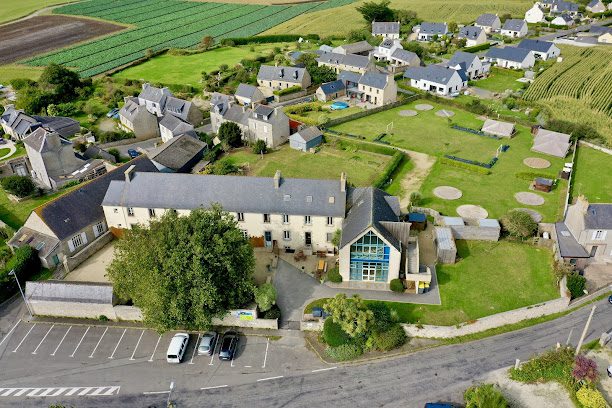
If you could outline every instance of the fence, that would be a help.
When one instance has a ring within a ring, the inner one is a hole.
[[[592,143],[580,140],[579,142],[579,146],[586,146],[594,149],[600,151],[609,155],[612,155],[612,150],[601,146],[596,145]]]
[[[386,105],[374,108],[369,109],[349,115],[331,120],[325,124],[326,128],[334,126],[350,121],[354,120],[397,107],[404,105],[415,100],[419,99],[420,95],[411,95],[413,96],[404,97],[397,101]]]

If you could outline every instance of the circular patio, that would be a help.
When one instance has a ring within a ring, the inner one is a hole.
[[[399,115],[405,117],[413,117],[417,115],[418,113],[417,111],[413,110],[403,110],[399,112]]]
[[[542,221],[543,217],[540,213],[532,209],[526,208],[516,208],[517,211],[521,211],[529,214],[534,221],[534,222],[538,223]]]
[[[443,109],[436,112],[435,114],[440,117],[449,118],[455,115],[456,114],[452,111]]]
[[[415,104],[415,109],[421,111],[428,111],[433,109],[434,108],[432,105],[426,104],[417,104],[416,106]]]
[[[536,206],[543,205],[545,201],[543,197],[531,192],[519,192],[514,195],[515,198],[519,203],[527,205]]]
[[[454,200],[458,199],[462,197],[462,191],[454,187],[450,186],[441,186],[434,188],[433,193],[436,197],[446,200]]]
[[[488,217],[488,212],[483,207],[475,205],[461,205],[456,210],[459,215],[464,218],[483,219]]]
[[[542,158],[528,157],[523,160],[523,163],[530,168],[541,169],[547,168],[551,166],[551,163],[547,160]]]

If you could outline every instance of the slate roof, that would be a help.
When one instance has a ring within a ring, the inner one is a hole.
[[[168,96],[165,103],[164,110],[164,116],[168,116],[168,114],[175,116],[183,120],[183,121],[187,121],[189,113],[192,103],[188,101],[172,96]]]
[[[539,129],[534,139],[532,148],[531,150],[543,153],[562,158],[566,156],[570,146],[570,135],[543,129]]]
[[[124,106],[120,110],[119,115],[125,117],[128,121],[133,122],[138,113],[142,110],[146,111],[146,107],[139,105],[137,97],[126,97]]]
[[[604,26],[591,26],[590,30],[589,28],[589,33],[597,34],[600,35],[608,33],[612,33],[612,27]]]
[[[522,63],[525,59],[529,55],[531,51],[527,49],[523,48],[511,47],[508,47],[501,48],[491,48],[486,52],[486,57],[511,61]]]
[[[21,137],[27,134],[42,126],[51,131],[57,132],[64,137],[69,137],[79,132],[80,128],[79,122],[67,117],[28,115],[22,110],[16,110],[13,105],[8,105],[0,117],[1,121]]]
[[[33,115],[32,118],[41,123],[43,127],[51,131],[56,132],[62,136],[67,138],[74,135],[80,131],[80,123],[72,118],[67,117],[41,116]]]
[[[495,21],[499,18],[497,15],[488,13],[484,13],[486,14],[481,14],[476,20],[475,24],[482,26],[491,27]]]
[[[522,28],[527,24],[524,20],[520,19],[509,19],[504,22],[504,23],[502,27],[502,30],[515,31],[521,31]]]
[[[326,180],[281,178],[280,188],[276,189],[274,178],[182,174],[176,173],[147,173],[137,172],[129,183],[120,180],[112,181],[103,201],[103,205],[112,206],[127,206],[141,208],[158,208],[189,209],[207,208],[216,203],[221,205],[225,211],[233,212],[282,214],[343,217],[345,213],[346,193],[340,191],[340,180]]]
[[[578,12],[579,8],[578,4],[566,1],[558,1],[556,4],[556,11],[561,12]]]
[[[364,233],[367,229],[371,227],[394,247],[399,250],[401,245],[398,239],[393,236],[381,223],[385,221],[392,222],[399,222],[400,210],[400,206],[398,198],[390,195],[379,189],[372,187],[364,188],[352,188],[349,193],[348,202],[348,212],[343,224],[340,248],[342,248],[350,243]]]
[[[400,22],[372,22],[372,34],[376,35],[391,34],[400,34]]]
[[[9,246],[17,248],[28,245],[37,250],[40,258],[45,258],[59,245],[60,240],[27,227],[23,226],[13,236],[8,242]]]
[[[512,123],[504,122],[490,119],[486,119],[482,127],[482,132],[503,137],[511,137],[514,132],[514,124]]]
[[[380,47],[390,49],[394,46],[397,40],[395,40],[387,38],[388,39],[383,40],[379,46]]]
[[[394,50],[392,54],[391,55],[392,58],[408,63],[412,63],[416,58],[419,62],[421,60],[420,59],[416,53],[402,49],[398,48],[399,49]]]
[[[362,69],[367,67],[370,63],[370,59],[366,56],[350,54],[345,55],[336,53],[325,53],[320,55],[317,59],[318,62],[337,65],[344,65]]]
[[[551,42],[537,40],[529,39],[523,39],[517,46],[518,48],[522,48],[537,52],[546,53],[549,51],[554,44]]]
[[[589,229],[612,230],[612,204],[590,204],[587,209],[584,219],[585,225],[585,229]]]
[[[358,83],[360,78],[361,78],[361,75],[357,73],[349,71],[341,71],[338,75],[338,79],[341,80],[346,83],[347,82]]]
[[[305,68],[282,66],[261,65],[260,69],[257,76],[257,80],[272,81],[281,81],[300,84],[306,71]]]
[[[478,55],[467,52],[461,51],[456,51],[448,63],[448,67],[460,65],[462,69],[467,70],[468,67],[473,63],[475,59],[478,59]]]
[[[261,105],[258,105],[254,108],[253,113],[255,118],[264,117],[268,118],[274,113],[275,109],[266,105],[259,104]]]
[[[111,181],[124,179],[124,172],[131,165],[135,165],[139,172],[157,172],[155,165],[147,158],[143,156],[139,157],[90,181],[83,183],[79,187],[64,194],[38,207],[34,210],[60,240],[70,238],[80,230],[98,220],[105,219],[101,204]]]
[[[436,241],[436,245],[438,249],[452,251],[456,252],[456,246],[452,231],[450,227],[434,226]]]
[[[222,114],[223,118],[228,121],[236,123],[241,125],[248,126],[248,119],[252,112],[252,110],[241,106],[236,104],[231,104],[227,107],[226,107]]]
[[[243,83],[240,83],[237,88],[236,93],[235,91],[235,96],[244,97],[242,98],[252,99],[253,95],[258,91],[258,88],[252,85]]]
[[[557,239],[557,243],[559,247],[561,257],[566,258],[587,258],[590,256],[586,251],[577,241],[563,222],[555,222],[555,227]]]
[[[419,34],[442,35],[446,34],[448,31],[446,23],[441,23],[423,22],[420,26]]]
[[[600,3],[601,3],[601,0],[593,0],[589,2],[586,7],[592,8],[596,6]]]
[[[171,131],[173,136],[177,136],[183,134],[188,133],[192,136],[196,135],[193,125],[190,124],[184,121],[179,118],[172,115],[166,115],[160,120],[159,125],[164,127]]]
[[[459,31],[459,38],[463,38],[473,40],[477,39],[484,30],[480,27],[472,26],[464,26],[466,27],[462,27]]]
[[[104,304],[113,305],[113,285],[109,283],[79,282],[71,282],[56,280],[48,280],[46,281],[30,281],[26,283],[26,297],[31,300],[48,301]]]
[[[376,72],[365,72],[361,77],[358,83],[361,85],[363,85],[378,89],[384,89],[387,85],[389,79],[388,75]]]
[[[331,52],[332,52],[333,49],[334,48],[328,45],[324,44],[319,47],[319,50],[326,53]]]
[[[207,144],[189,135],[181,135],[171,139],[167,142],[147,153],[147,156],[153,161],[167,168],[177,171],[181,169],[207,148]]]
[[[372,51],[374,47],[366,41],[364,40],[357,42],[348,44],[344,44],[337,47],[333,50],[341,49],[347,54],[354,54]]]
[[[425,80],[439,84],[447,85],[454,75],[458,75],[465,82],[467,78],[462,70],[459,71],[438,65],[430,65],[425,67],[410,67],[404,72],[404,77],[417,80]]]
[[[574,21],[574,19],[570,16],[566,14],[561,14],[561,15],[556,17],[551,23],[553,24],[561,23],[563,22],[568,25],[573,23]],[[558,19],[564,20],[561,22],[558,21],[555,23],[555,20],[559,20]],[[562,24],[557,24],[560,25]]]
[[[312,140],[322,136],[323,134],[319,128],[315,126],[312,126],[305,128],[294,134],[290,136],[290,140],[292,138],[298,138],[302,141],[306,143]]]
[[[343,81],[339,79],[338,80],[321,84],[320,88],[326,96],[327,95],[333,94],[341,91],[345,89],[345,86]]]
[[[142,90],[138,96],[139,98],[153,102],[157,103],[161,103],[165,97],[172,96],[171,92],[166,88],[161,88],[155,87],[149,84],[150,83],[146,83],[142,85]]]

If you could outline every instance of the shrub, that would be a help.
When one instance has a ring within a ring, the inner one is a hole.
[[[463,51],[473,53],[484,50],[490,48],[490,44],[489,42],[478,45],[464,48]]]
[[[416,191],[415,191],[410,194],[410,203],[415,206],[417,206],[421,204],[422,200],[422,196],[420,192]]]
[[[36,189],[36,185],[30,177],[24,176],[14,175],[2,179],[1,184],[4,189],[18,197],[22,198],[27,196],[33,193]]]
[[[22,282],[29,279],[40,271],[41,265],[36,250],[27,245],[25,245],[15,250],[13,255],[7,263],[4,269],[0,271],[0,299],[5,295],[9,295],[13,293],[17,290],[16,282],[14,277],[7,274],[12,270],[14,270],[17,277]]]
[[[228,143],[232,147],[238,147],[242,145],[242,131],[236,123],[232,122],[225,122],[220,125],[219,129],[218,134],[220,140]]]
[[[586,278],[574,272],[567,275],[567,287],[570,292],[572,298],[574,299],[584,295],[584,291],[586,283]]]
[[[529,213],[519,210],[512,210],[502,217],[501,222],[504,229],[512,236],[519,238],[528,238],[534,235],[538,226]]]
[[[514,174],[516,178],[528,181],[532,181],[536,178],[540,177],[541,178],[546,178],[550,179],[552,177],[548,174],[535,172],[519,172]]]
[[[239,168],[235,165],[231,159],[225,159],[217,162],[212,166],[212,174],[219,175],[225,175],[239,172]]]
[[[259,287],[254,289],[254,294],[255,300],[258,306],[260,311],[264,312],[268,310],[275,304],[276,300],[277,293],[275,287],[270,283],[264,283]]]
[[[394,322],[394,320],[392,317],[391,312],[387,304],[381,301],[372,302],[367,305],[368,309],[373,312],[373,330],[379,332],[383,332],[389,329]]]
[[[326,352],[328,356],[337,361],[346,361],[354,359],[360,356],[364,352],[359,345],[353,344],[344,344],[339,346],[326,349]]]
[[[464,394],[464,400],[466,404],[466,408],[508,408],[508,403],[499,390],[492,384],[484,384],[468,388]]]
[[[100,315],[98,318],[99,321],[105,322],[109,321],[109,318],[105,315]]]
[[[273,94],[278,96],[282,96],[291,94],[302,90],[302,86],[296,85],[283,89],[274,91]]]
[[[267,153],[267,146],[265,141],[260,139],[253,144],[252,149],[254,154],[258,154],[263,153],[263,154]]]
[[[351,337],[347,333],[343,331],[339,324],[335,323],[331,318],[327,318],[324,323],[323,330],[323,339],[325,343],[331,347],[336,347],[342,345],[347,344],[351,342]]]
[[[401,325],[396,323],[392,325],[389,329],[385,331],[371,334],[373,346],[378,350],[383,351],[388,351],[399,347],[406,343],[407,337],[405,332]]]
[[[281,311],[278,305],[274,304],[271,308],[263,313],[263,318],[266,319],[279,319],[281,316]]]
[[[112,148],[108,150],[108,153],[112,155],[115,159],[117,162],[121,161],[121,155],[118,149],[114,148]]]
[[[574,364],[574,350],[570,348],[561,348],[549,351],[533,358],[524,364],[518,369],[511,368],[510,373],[510,378],[516,381],[531,383],[556,381],[573,390],[574,380],[572,376],[572,371]]]
[[[574,368],[572,372],[572,376],[578,381],[586,381],[591,383],[595,383],[598,379],[598,372],[597,365],[595,361],[579,353],[575,360]]]
[[[608,405],[600,391],[584,386],[575,393],[579,403],[585,408],[604,408],[608,407]]]
[[[383,172],[374,183],[374,187],[381,188],[385,186],[389,181],[391,176],[400,165],[403,161],[405,157],[404,153],[397,151],[393,156],[390,162],[386,167]]]
[[[339,268],[338,267],[334,267],[334,268],[329,269],[327,273],[327,279],[329,282],[336,283],[341,283],[342,281],[342,277],[339,272]]]
[[[390,289],[395,292],[404,292],[404,286],[402,280],[398,279],[392,279],[390,283]]]

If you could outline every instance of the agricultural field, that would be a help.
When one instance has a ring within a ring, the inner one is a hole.
[[[516,17],[523,17],[526,10],[532,6],[533,2],[529,0],[504,0],[495,2],[487,0],[391,0],[390,8],[415,11],[418,17],[427,21],[454,22],[467,24],[473,22],[481,13],[496,13],[500,15],[509,13]],[[344,35],[366,24],[360,13],[354,9],[364,1],[360,2],[344,6],[337,9],[332,13],[321,11],[299,16],[268,30],[263,34],[285,34],[289,33],[300,34],[316,33],[322,36],[337,35]]]
[[[0,2],[0,24],[15,20],[28,15],[43,8],[51,6],[69,2],[69,0],[22,0],[16,1],[4,0]]]
[[[56,63],[75,68],[82,76],[94,76],[143,58],[150,53],[169,48],[189,48],[198,45],[204,36],[211,36],[217,41],[225,38],[254,36],[300,14],[348,4],[353,0],[330,0],[323,2],[273,6],[184,1],[176,0],[119,0],[111,2],[104,0],[93,0],[85,2],[72,4],[55,9],[54,13],[69,15],[86,16],[133,26],[135,28],[105,38],[29,60],[28,65],[40,66]]]
[[[612,63],[612,49],[605,47],[584,48],[568,46],[561,46],[563,61],[555,64],[540,74],[523,95],[526,100],[537,102],[550,110],[553,117],[591,126],[608,139],[608,144],[612,146]]]

